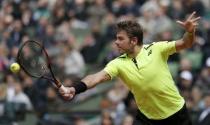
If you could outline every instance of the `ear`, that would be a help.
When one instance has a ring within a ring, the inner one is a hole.
[[[137,45],[138,41],[137,37],[133,37],[131,38],[131,42],[133,45]]]

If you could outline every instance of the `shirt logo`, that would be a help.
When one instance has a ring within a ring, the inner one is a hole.
[[[152,55],[152,50],[151,50],[148,52],[148,57],[151,53]]]
[[[153,44],[154,43],[151,44],[146,47],[143,48],[146,50],[148,50]]]

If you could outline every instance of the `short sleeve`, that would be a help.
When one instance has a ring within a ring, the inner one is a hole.
[[[176,51],[175,42],[177,41],[169,41],[171,42],[167,41],[161,41],[156,43],[157,45],[156,46],[164,57],[167,57],[175,53]]]
[[[118,73],[118,71],[116,59],[114,60],[113,60],[107,64],[105,68],[104,67],[104,71],[108,73],[110,75],[111,79],[112,79],[117,76],[118,76],[119,71]]]

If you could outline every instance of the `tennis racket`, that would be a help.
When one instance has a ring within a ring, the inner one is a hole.
[[[46,50],[43,45],[38,42],[32,40],[28,40],[21,45],[18,51],[17,57],[17,61],[22,69],[23,69],[23,71],[30,76],[37,78],[43,78],[48,80],[49,81],[58,88],[60,88],[62,85],[56,78],[52,70],[51,65],[51,61]]]

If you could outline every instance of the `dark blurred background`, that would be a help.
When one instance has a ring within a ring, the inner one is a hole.
[[[101,0],[0,0],[0,125],[132,125],[133,120],[137,109],[132,95],[123,84],[121,80],[117,79],[100,85],[77,96],[71,101],[64,101],[59,95],[54,87],[46,81],[41,79],[34,79],[28,76],[22,71],[16,74],[10,73],[9,68],[10,64],[15,62],[18,49],[21,43],[29,39],[36,40],[44,44],[53,60],[53,69],[56,75],[66,86],[70,86],[87,74],[95,72],[101,69],[111,60],[119,55],[113,42],[115,38],[114,25],[117,21],[128,19],[136,20],[144,27],[144,43],[150,43],[154,41],[166,41],[175,40],[181,38],[184,32],[180,26],[176,24],[176,20],[184,20],[192,11],[197,11],[197,15],[202,17],[196,33],[196,41],[193,47],[170,57],[169,62],[169,67],[177,86],[185,100],[193,121],[194,125],[210,125],[210,0]]]

